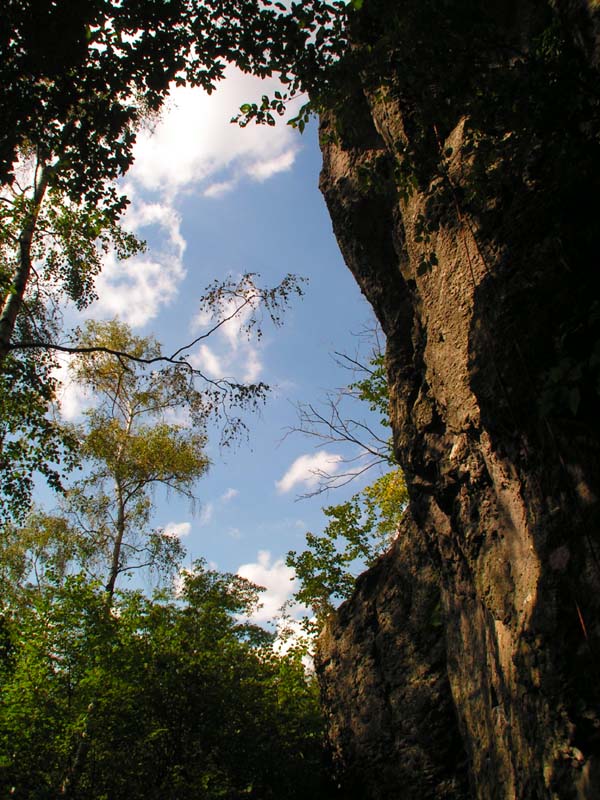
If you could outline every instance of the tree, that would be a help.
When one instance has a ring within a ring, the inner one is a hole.
[[[167,592],[151,600],[137,592],[117,593],[112,613],[106,606],[103,588],[76,575],[50,587],[16,618],[7,618],[7,630],[12,651],[4,669],[0,666],[3,690],[0,702],[0,784],[3,794],[33,800],[56,797],[62,784],[65,795],[90,800],[102,798],[160,800],[212,799],[330,797],[332,792],[325,774],[321,720],[313,678],[307,678],[297,658],[274,655],[265,632],[238,618],[249,613],[258,600],[258,588],[237,576],[213,572],[199,562],[185,575],[181,595],[177,600]],[[79,744],[86,741],[87,756],[78,762]],[[65,783],[65,766],[72,780]]]
[[[206,434],[205,398],[178,367],[145,373],[134,359],[128,363],[98,348],[126,352],[139,359],[160,358],[161,348],[154,339],[134,336],[125,324],[114,321],[105,323],[89,322],[79,336],[80,347],[90,349],[72,362],[71,371],[77,383],[93,391],[94,407],[85,413],[87,423],[78,430],[81,452],[89,471],[85,478],[75,483],[66,496],[63,509],[90,541],[95,560],[103,565],[107,593],[112,597],[119,574],[144,566],[169,568],[177,564],[180,549],[176,537],[150,529],[153,491],[159,486],[193,500],[195,483],[208,468],[208,460],[204,453]],[[187,414],[189,424],[183,425],[169,420],[177,412]]]
[[[50,514],[35,509],[28,515],[23,524],[7,523],[2,529],[0,540],[0,607],[16,609],[30,604],[32,596],[42,594],[54,583],[64,581],[68,575],[84,569],[91,561],[94,554],[94,544],[83,536],[64,515]]]
[[[80,331],[74,331],[68,344],[40,341],[22,345],[25,349],[24,355],[8,357],[0,371],[0,474],[3,478],[0,488],[0,515],[22,519],[30,507],[33,474],[37,470],[47,477],[52,488],[63,491],[64,474],[73,468],[80,456],[74,431],[65,426],[53,411],[57,381],[53,370],[56,364],[53,353],[62,352],[87,358],[91,365],[95,353],[119,362],[125,375],[129,369],[141,377],[144,370],[157,383],[162,369],[165,382],[179,388],[183,396],[194,397],[195,420],[212,418],[221,425],[221,443],[227,445],[248,430],[240,413],[257,408],[264,401],[269,388],[265,383],[247,384],[229,378],[211,379],[187,360],[193,346],[209,337],[227,322],[244,314],[239,334],[260,337],[266,320],[277,326],[281,325],[283,312],[293,296],[303,296],[302,279],[289,274],[275,287],[260,287],[255,275],[247,274],[236,280],[228,279],[212,283],[198,302],[211,321],[200,335],[171,354],[164,354],[157,342],[147,353],[123,350],[126,341],[101,342]]]
[[[385,552],[396,537],[399,523],[408,501],[408,496],[402,471],[398,468],[385,474],[343,503],[326,507],[322,510],[329,521],[321,534],[306,533],[306,549],[300,553],[293,551],[287,553],[286,563],[293,568],[300,583],[300,588],[293,597],[296,601],[313,609],[319,626],[337,604],[350,596],[359,573],[373,564],[380,555]]]
[[[396,536],[399,523],[409,499],[402,471],[396,464],[392,451],[391,436],[386,438],[373,432],[373,424],[359,416],[348,417],[340,410],[345,399],[350,398],[367,405],[371,413],[379,416],[378,423],[384,430],[389,427],[389,398],[385,358],[381,351],[375,351],[366,366],[356,359],[339,356],[359,376],[334,398],[329,398],[329,416],[325,415],[313,406],[301,407],[300,426],[296,430],[326,442],[346,443],[359,448],[359,457],[367,456],[367,463],[358,472],[351,470],[343,478],[342,485],[375,466],[385,464],[389,470],[344,503],[323,508],[328,521],[322,534],[306,533],[306,550],[288,552],[286,563],[295,570],[300,586],[293,599],[312,608],[319,627],[337,603],[349,597],[354,587],[357,575],[366,567],[371,566],[388,547]],[[339,485],[335,477],[323,474],[320,492]]]
[[[260,77],[278,73],[293,95],[302,88],[301,73],[314,74],[335,57],[345,5],[312,0],[286,11],[281,4],[251,0],[231,4],[216,0],[178,0],[166,3],[102,0],[84,3],[47,0],[7,0],[0,25],[0,111],[4,124],[0,145],[0,469],[4,509],[14,515],[27,511],[34,471],[40,470],[56,488],[60,488],[60,462],[73,458],[73,443],[48,416],[56,385],[52,373],[57,350],[73,351],[74,345],[62,332],[60,308],[68,301],[84,309],[94,299],[94,282],[106,250],[114,250],[119,258],[128,258],[145,245],[123,230],[120,223],[128,202],[115,183],[130,168],[137,127],[150,115],[158,115],[171,85],[185,83],[212,92],[229,62]],[[283,98],[260,114],[285,113]]]
[[[195,483],[209,465],[203,449],[211,399],[196,389],[186,369],[176,363],[168,370],[145,371],[143,363],[161,357],[160,345],[152,338],[135,337],[124,323],[89,322],[78,334],[79,353],[70,366],[75,381],[89,389],[93,406],[73,432],[78,441],[88,473],[65,494],[60,515],[32,514],[24,527],[8,525],[2,543],[0,566],[5,580],[0,597],[7,642],[3,663],[6,704],[2,709],[7,735],[0,758],[21,797],[54,797],[58,788],[64,797],[148,797],[146,781],[155,776],[158,797],[196,796],[202,788],[205,797],[271,796],[280,785],[291,798],[301,783],[318,794],[323,770],[302,778],[305,758],[321,763],[320,722],[314,686],[307,683],[300,660],[291,655],[280,659],[270,648],[272,637],[260,628],[238,619],[257,605],[257,588],[237,576],[207,571],[200,562],[192,572],[184,571],[182,597],[188,605],[185,613],[168,588],[154,605],[140,594],[116,592],[119,575],[148,565],[170,583],[184,552],[177,538],[151,528],[152,490],[161,487],[195,500]],[[272,735],[276,728],[282,737],[277,764],[255,763],[256,748],[273,751]],[[237,741],[242,731],[255,742],[253,749]],[[277,300],[274,294],[264,304],[275,315]],[[214,710],[207,714],[206,694],[213,696]],[[185,425],[171,421],[185,411]],[[239,692],[247,693],[247,707],[240,704]],[[115,761],[115,751],[124,751],[127,758]],[[23,726],[18,745],[11,744]],[[14,763],[27,766],[22,775]]]
[[[52,488],[58,490],[62,488],[62,476],[74,466],[77,460],[75,440],[52,415],[51,410],[57,387],[53,357],[47,351],[38,354],[28,353],[21,356],[8,356],[0,370],[0,519],[22,517],[30,507],[35,472],[44,476]]]

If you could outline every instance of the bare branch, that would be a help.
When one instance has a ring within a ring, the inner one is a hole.
[[[337,363],[343,366],[347,369],[350,369],[354,372],[358,371],[365,372],[372,375],[376,372],[367,365],[345,354],[334,350],[334,356],[336,357]]]
[[[340,398],[333,400],[330,396],[327,400],[329,405],[330,415],[326,416],[315,408],[312,404],[299,404],[297,408],[299,419],[299,425],[290,427],[286,431],[284,438],[293,433],[298,433],[320,440],[318,447],[324,446],[329,443],[351,444],[357,446],[363,455],[369,455],[377,459],[378,463],[389,461],[389,443],[374,431],[370,425],[363,421],[342,417],[339,407]],[[366,436],[359,436],[357,431],[362,431]]]
[[[226,387],[238,387],[243,385],[225,378],[221,378],[217,380],[211,379],[184,359],[177,359],[172,356],[140,357],[127,352],[104,346],[79,346],[63,345],[48,341],[34,340],[36,341],[20,341],[11,343],[8,349],[12,351],[19,350],[41,349],[65,353],[72,355],[88,355],[98,353],[103,353],[113,356],[118,359],[124,369],[128,369],[128,363],[135,363],[149,366],[156,364],[171,365],[183,368],[195,377],[199,377],[207,383],[222,389]],[[187,345],[178,351],[184,350],[193,345]],[[266,388],[267,384],[256,384]]]
[[[333,357],[337,364],[353,373],[354,379],[348,386],[327,395],[322,408],[310,403],[297,405],[298,424],[287,428],[284,438],[293,433],[299,433],[316,441],[316,448],[333,444],[352,448],[343,457],[338,456],[345,465],[361,464],[358,468],[352,468],[340,473],[317,470],[313,473],[318,480],[318,487],[300,497],[310,497],[346,485],[372,468],[384,465],[389,468],[395,465],[390,443],[391,431],[386,427],[385,410],[387,395],[382,355],[377,330],[369,332],[370,346],[375,341],[377,346],[371,353],[365,364],[359,354],[354,357],[335,351]],[[351,413],[348,404],[357,400],[372,407],[371,421]]]
[[[320,481],[319,485],[314,490],[298,496],[296,500],[306,499],[324,494],[333,489],[341,488],[349,484],[368,471],[379,464],[387,463],[386,459],[379,459],[381,460],[368,462],[362,469],[350,470],[344,473],[332,474],[322,470],[315,470],[314,475],[318,477]]]
[[[173,360],[183,352],[190,349],[200,342],[208,338],[229,321],[236,317],[241,311],[245,307],[250,304],[253,298],[249,297],[246,297],[243,303],[233,312],[213,325],[209,330],[197,337],[191,342],[181,347],[170,356],[170,359]]]

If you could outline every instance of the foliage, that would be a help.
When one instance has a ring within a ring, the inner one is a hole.
[[[36,358],[28,353],[22,355],[12,354],[6,359],[0,372],[0,519],[19,516],[29,507],[35,471],[44,476],[54,489],[62,489],[61,475],[75,464],[76,458],[74,439],[48,412],[55,391],[56,381],[52,374],[52,361],[46,353]]]
[[[194,483],[208,467],[204,450],[207,400],[180,363],[156,372],[143,367],[162,355],[155,339],[134,336],[125,324],[90,322],[78,335],[79,354],[70,366],[74,380],[91,391],[94,404],[82,426],[72,429],[87,463],[87,473],[67,492],[60,515],[35,512],[23,524],[4,527],[0,553],[0,788],[2,794],[39,800],[58,796],[84,798],[215,798],[324,797],[329,790],[324,765],[321,719],[314,680],[307,677],[297,654],[275,655],[270,634],[246,620],[259,600],[259,588],[238,576],[207,570],[202,561],[182,572],[179,594],[164,589],[151,600],[139,592],[117,592],[118,575],[144,565],[158,569],[169,584],[184,552],[177,538],[151,527],[152,487],[161,486],[193,498]],[[274,293],[266,311],[276,315],[279,301]],[[185,411],[185,425],[172,421]]]
[[[62,310],[66,301],[84,309],[94,298],[94,281],[109,250],[122,260],[141,251],[145,245],[119,225],[128,202],[115,183],[130,168],[138,126],[159,114],[171,86],[186,84],[212,92],[230,62],[259,77],[279,73],[294,94],[300,84],[288,76],[296,63],[309,73],[330,61],[344,5],[311,0],[288,11],[281,4],[251,0],[231,4],[215,0],[174,0],[168,3],[104,0],[82,3],[71,0],[6,0],[0,22],[0,114],[4,123],[0,138],[0,398],[2,449],[0,464],[4,507],[13,514],[25,514],[30,499],[32,474],[41,469],[56,488],[60,487],[59,461],[73,456],[70,439],[59,426],[46,422],[56,388],[51,375],[56,350],[69,350],[62,335]],[[227,389],[242,403],[251,403],[263,389],[230,384]],[[26,375],[28,390],[19,388],[20,375]],[[213,386],[214,398],[223,385]],[[319,48],[311,39],[316,30]]]
[[[389,392],[385,356],[383,352],[376,352],[371,358],[366,369],[367,374],[348,386],[348,391],[360,401],[368,404],[369,410],[378,414],[380,424],[384,427],[389,427]],[[391,451],[388,457],[392,458]]]
[[[222,77],[227,63],[233,63],[243,70],[263,77],[278,71],[289,84],[301,69],[311,74],[331,59],[342,31],[345,3],[310,0],[286,10],[283,4],[250,0],[226,4],[219,0],[177,0],[161,3],[103,0],[83,4],[68,0],[56,5],[48,0],[35,4],[30,0],[8,0],[4,9],[0,38],[3,54],[1,107],[6,130],[2,143],[0,180],[10,179],[15,156],[25,143],[48,152],[64,153],[63,173],[57,180],[74,196],[95,200],[104,194],[101,184],[118,176],[129,167],[136,125],[146,112],[158,112],[172,83],[200,86],[210,93]]]
[[[319,622],[323,621],[337,603],[349,597],[354,587],[358,573],[375,562],[379,555],[387,549],[397,534],[398,526],[408,499],[402,471],[398,468],[385,474],[344,503],[327,507],[323,510],[328,522],[322,534],[306,533],[307,549],[299,553],[290,550],[285,563],[294,568],[301,587],[295,595],[295,600],[312,608]]]
[[[85,328],[73,331],[70,344],[60,345],[35,338],[26,338],[18,344],[22,352],[12,351],[0,370],[0,434],[4,432],[1,441],[10,458],[0,459],[0,472],[5,478],[0,487],[0,515],[22,519],[29,509],[33,476],[36,470],[47,477],[53,487],[62,491],[64,474],[76,464],[81,455],[74,432],[48,413],[54,405],[57,382],[53,350],[79,356],[78,381],[105,396],[107,388],[93,372],[112,364],[106,375],[114,381],[127,374],[148,385],[144,391],[154,391],[161,382],[169,386],[171,412],[177,405],[186,407],[196,426],[203,428],[211,418],[221,428],[221,444],[228,445],[248,431],[241,412],[255,409],[264,401],[269,388],[265,383],[247,384],[228,378],[210,378],[187,360],[193,346],[209,337],[228,321],[239,318],[240,335],[261,337],[266,321],[278,327],[292,296],[303,296],[303,279],[289,274],[275,287],[261,287],[255,274],[245,274],[238,280],[214,281],[199,300],[199,307],[210,323],[200,335],[171,354],[164,354],[158,342],[141,339],[134,348],[131,333],[118,332],[118,324],[114,322],[109,336],[105,324],[90,321]]]
[[[117,595],[110,609],[100,586],[75,575],[49,586],[18,613],[4,612],[5,657],[0,665],[3,690],[0,705],[0,783],[2,795],[41,800],[62,794],[84,800],[131,798],[184,800],[188,798],[276,798],[325,797],[328,788],[323,769],[322,726],[313,682],[294,658],[273,655],[264,632],[238,620],[237,614],[247,614],[257,599],[257,588],[237,576],[215,573],[199,562],[185,578],[179,601],[165,594],[150,601],[138,592]]]
[[[82,426],[72,429],[87,462],[87,474],[68,491],[60,515],[35,512],[23,524],[4,527],[0,551],[0,793],[38,800],[59,796],[95,800],[106,798],[262,798],[330,797],[323,747],[323,726],[314,678],[306,676],[299,654],[275,654],[272,635],[247,620],[259,601],[259,588],[238,576],[206,569],[203,561],[182,572],[178,593],[164,589],[151,600],[139,592],[118,592],[115,585],[120,574],[140,566],[153,566],[171,586],[174,569],[184,557],[179,539],[151,528],[152,488],[159,485],[193,498],[194,483],[208,467],[204,451],[207,400],[180,363],[156,372],[143,368],[162,354],[155,339],[134,336],[125,324],[91,322],[78,334],[79,353],[70,366],[74,379],[91,391],[94,404]],[[274,293],[266,313],[276,315],[279,301]],[[172,421],[185,411],[185,425]]]
[[[151,528],[152,496],[158,486],[193,500],[194,485],[207,469],[208,461],[204,453],[205,437],[205,399],[181,369],[176,367],[148,372],[135,360],[125,361],[113,355],[114,351],[128,352],[134,359],[160,358],[160,345],[153,339],[134,336],[125,324],[114,321],[88,323],[78,336],[81,351],[71,364],[72,376],[78,385],[93,391],[94,406],[85,413],[86,423],[75,430],[80,442],[80,451],[88,473],[70,488],[63,503],[64,512],[89,542],[89,551],[105,577],[107,591],[112,594],[119,574],[144,566],[169,572],[176,566],[182,553],[177,538]],[[178,414],[185,417],[185,424],[173,421]]]
[[[56,514],[48,514],[38,510],[30,513],[23,524],[8,523],[3,527],[0,539],[0,605],[14,607],[30,603],[30,596],[42,593],[57,581],[62,582],[69,574],[83,569],[92,559],[94,544],[85,539],[66,517]]]

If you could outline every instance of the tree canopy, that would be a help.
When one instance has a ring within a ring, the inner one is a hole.
[[[6,0],[0,25],[0,114],[4,123],[0,136],[0,430],[2,449],[0,462],[5,510],[17,515],[27,508],[34,471],[44,473],[53,486],[60,487],[60,461],[68,465],[73,453],[72,440],[48,414],[57,385],[53,370],[57,350],[72,351],[76,344],[62,326],[64,303],[85,309],[95,298],[94,281],[109,250],[122,260],[140,252],[146,246],[120,226],[128,202],[117,183],[132,164],[135,135],[141,123],[159,113],[172,85],[187,84],[212,92],[229,63],[258,76],[277,74],[288,87],[286,96],[307,89],[299,75],[313,76],[334,59],[341,40],[345,4],[312,1],[287,8],[280,3],[256,1],[180,0],[157,2],[94,0],[86,3],[48,0]],[[251,403],[257,391],[228,386],[238,400]],[[238,291],[268,304],[269,293],[258,294],[248,283]],[[290,278],[283,280],[281,298],[291,293]],[[284,113],[283,99],[273,104],[273,113]],[[187,358],[182,348],[175,353],[180,362]],[[212,288],[212,299],[218,301],[219,291]],[[230,286],[224,294],[236,294]]]
[[[236,575],[216,573],[199,562],[185,575],[179,597],[165,591],[152,600],[138,592],[118,593],[109,608],[102,587],[78,574],[51,581],[42,592],[32,593],[26,606],[4,608],[0,621],[0,784],[3,795],[38,800],[60,796],[89,800],[215,798],[323,798],[333,796],[325,768],[321,721],[314,680],[307,677],[297,656],[275,656],[265,632],[237,618],[251,610],[258,600],[258,588]]]
[[[87,475],[73,484],[63,502],[63,509],[89,539],[98,563],[103,564],[106,589],[112,596],[119,575],[142,566],[167,569],[177,554],[177,539],[150,527],[153,493],[158,486],[194,501],[196,483],[209,466],[204,452],[206,420],[204,396],[177,367],[146,373],[137,361],[124,362],[110,353],[96,348],[128,352],[135,358],[160,357],[160,345],[150,337],[137,337],[122,323],[114,321],[105,323],[89,322],[78,339],[82,348],[90,348],[73,361],[70,369],[78,384],[93,390],[94,404],[85,414],[86,422],[76,429],[81,455],[87,468]],[[174,421],[177,414],[184,416],[184,423]]]

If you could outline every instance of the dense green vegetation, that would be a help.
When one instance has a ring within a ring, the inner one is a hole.
[[[60,566],[48,553],[43,579],[35,585],[22,585],[4,605],[1,621],[0,790],[3,796],[40,800],[62,796],[93,800],[127,798],[273,798],[330,797],[323,756],[322,725],[314,680],[306,675],[299,654],[275,655],[269,634],[239,619],[249,612],[258,599],[257,587],[236,576],[208,571],[200,561],[184,577],[179,595],[164,590],[150,599],[139,592],[117,593],[109,604],[104,588],[80,572],[62,576]]]
[[[190,571],[180,569],[185,553],[179,539],[152,526],[152,486],[162,485],[193,498],[194,485],[206,468],[203,399],[177,371],[146,374],[142,365],[113,355],[116,349],[145,359],[161,353],[154,339],[135,337],[125,325],[114,322],[89,324],[80,334],[81,346],[96,348],[80,353],[72,365],[72,376],[92,392],[95,402],[82,425],[70,429],[86,466],[85,476],[71,483],[55,513],[31,512],[22,524],[6,523],[0,543],[0,788],[5,795],[35,800],[60,796],[94,800],[102,798],[288,798],[336,796],[327,757],[316,679],[303,664],[307,644],[300,643],[283,653],[273,634],[246,621],[259,600],[260,588],[235,575],[211,571],[199,560]],[[296,599],[312,607],[317,617],[310,627],[314,635],[337,601],[347,596],[355,582],[351,570],[372,562],[394,537],[407,495],[400,470],[393,469],[345,503],[325,509],[329,522],[322,536],[307,534],[307,551],[288,556],[302,583]],[[358,397],[383,414],[388,397],[378,358],[371,376],[351,385]],[[153,595],[119,588],[123,577],[140,568],[151,569],[159,586]],[[166,422],[169,412],[187,410],[192,428]]]
[[[0,789],[4,795],[38,800],[60,796],[94,800],[128,798],[329,798],[336,796],[327,759],[316,678],[304,667],[305,644],[282,653],[272,634],[246,621],[259,600],[260,588],[235,575],[217,573],[198,560],[191,570],[180,570],[185,551],[177,538],[152,527],[152,485],[162,484],[190,496],[206,465],[201,413],[198,433],[164,422],[166,412],[186,408],[193,419],[199,397],[189,386],[181,386],[178,373],[146,375],[136,363],[129,367],[108,351],[81,353],[72,368],[73,375],[92,390],[97,402],[80,427],[71,430],[87,463],[87,474],[67,490],[58,513],[31,512],[23,524],[5,524],[0,545]],[[400,471],[394,468],[345,503],[325,509],[329,522],[322,536],[307,535],[307,551],[289,557],[302,582],[296,599],[314,609],[318,629],[336,602],[348,595],[355,581],[350,569],[372,562],[394,537],[407,494]],[[80,341],[147,357],[159,351],[153,339],[134,337],[125,325],[114,322],[89,324]],[[154,595],[119,588],[122,575],[141,567],[152,569],[160,584]],[[359,397],[383,412],[386,393],[379,369],[357,384]]]
[[[154,339],[135,337],[125,325],[114,322],[89,324],[79,337],[83,350],[72,364],[72,376],[92,392],[93,407],[70,433],[84,462],[84,476],[71,483],[55,513],[32,512],[22,522],[5,523],[0,541],[0,791],[2,795],[40,800],[59,796],[95,800],[103,798],[289,798],[333,796],[326,766],[322,721],[315,678],[305,670],[302,647],[292,647],[283,655],[273,635],[247,621],[259,601],[260,588],[233,574],[220,574],[198,561],[190,571],[181,568],[185,552],[178,538],[153,526],[153,487],[162,486],[193,499],[196,483],[206,469],[204,398],[178,370],[145,373],[143,363],[125,361],[111,351],[119,349],[144,360],[161,354]],[[123,577],[142,567],[151,570],[158,588],[153,594],[122,589]],[[169,422],[169,413],[186,411],[187,426]]]

